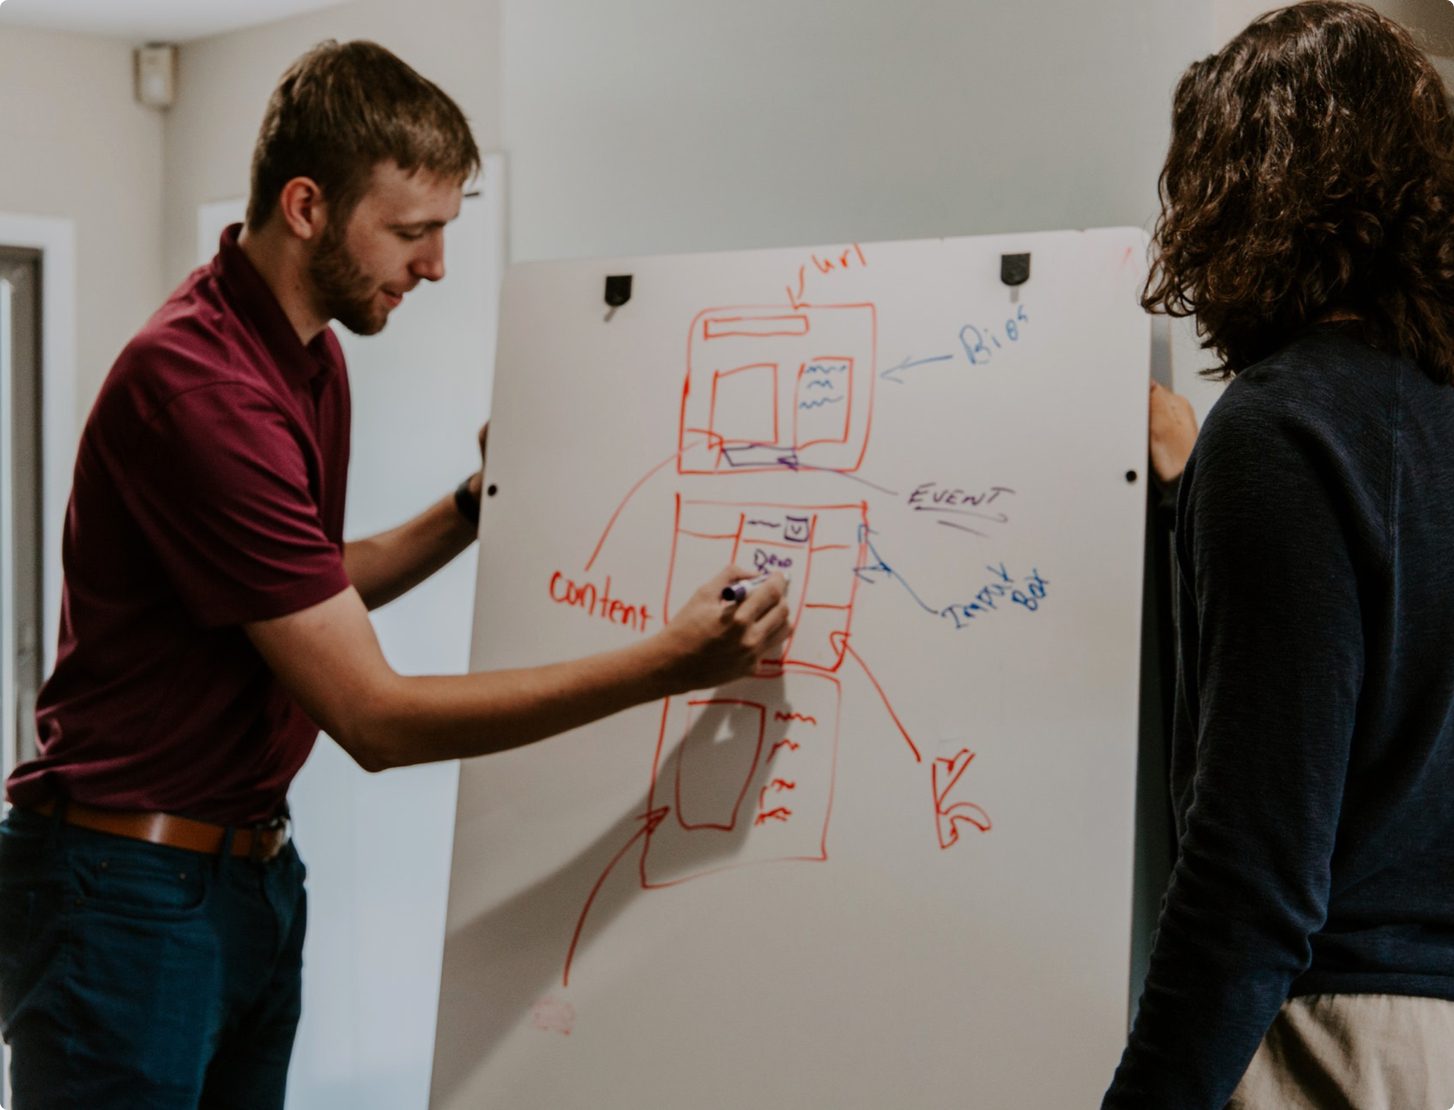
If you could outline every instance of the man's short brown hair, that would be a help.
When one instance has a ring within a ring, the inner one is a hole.
[[[253,155],[247,227],[256,231],[273,215],[282,187],[291,179],[305,176],[318,184],[333,216],[346,218],[366,190],[374,166],[392,161],[404,172],[423,170],[442,178],[464,181],[478,171],[481,158],[462,111],[446,94],[382,46],[364,40],[341,44],[329,39],[302,56],[283,75],[270,98]]]

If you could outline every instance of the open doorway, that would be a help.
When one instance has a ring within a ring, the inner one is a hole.
[[[0,247],[0,709],[0,767],[6,775],[17,761],[34,755],[34,701],[42,673],[41,582],[42,523],[41,496],[41,254],[38,250]]]

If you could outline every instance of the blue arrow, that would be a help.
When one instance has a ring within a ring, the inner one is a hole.
[[[903,384],[902,378],[894,376],[901,371],[925,364],[954,359],[955,355],[950,354],[923,359],[913,360],[911,356],[898,365],[881,372],[880,377],[885,380],[893,381],[899,384]]]

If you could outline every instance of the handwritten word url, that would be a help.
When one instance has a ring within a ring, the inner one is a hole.
[[[856,243],[834,257],[821,258],[815,253],[810,256],[813,267],[819,274],[825,276],[838,271],[845,271],[856,266],[865,267],[868,263],[863,251]],[[791,284],[787,287],[788,301],[795,307],[803,307],[808,271],[807,263],[798,268],[795,286]]]

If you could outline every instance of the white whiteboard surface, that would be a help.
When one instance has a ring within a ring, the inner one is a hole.
[[[641,707],[554,740],[462,765],[431,1101],[432,1107],[1005,1107],[1093,1105],[1109,1080],[1126,1031],[1150,324],[1136,302],[1147,245],[1139,229],[1105,230],[518,266],[506,276],[480,555],[472,667],[528,665],[626,644],[655,630],[699,581],[729,561],[788,569],[797,631],[779,663],[734,685]],[[1032,274],[1014,297],[1000,279],[1002,254],[1029,252]],[[633,298],[605,321],[604,277],[633,274]]]

